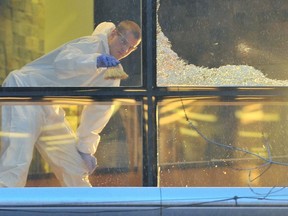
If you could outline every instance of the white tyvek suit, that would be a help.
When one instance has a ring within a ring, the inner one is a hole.
[[[100,138],[99,134],[111,117],[112,111],[112,105],[90,105],[85,107],[82,113],[80,125],[75,135],[65,120],[65,112],[57,105],[49,105],[41,106],[35,105],[15,106],[3,106],[2,113],[2,132],[9,134],[2,139],[2,151],[0,161],[0,187],[20,187],[25,186],[29,168],[32,158],[34,145],[42,156],[49,164],[62,186],[91,186],[88,179],[87,168],[76,149],[86,153],[90,153],[94,154],[97,148]],[[109,54],[108,40],[107,36],[116,26],[111,23],[102,23],[100,29],[97,27],[92,36],[83,37],[72,41],[28,64],[21,69],[11,72],[2,85],[6,87],[87,87],[91,86],[100,87],[112,87],[120,85],[120,80],[105,80],[104,77],[105,68],[96,68],[96,58],[101,54]]]

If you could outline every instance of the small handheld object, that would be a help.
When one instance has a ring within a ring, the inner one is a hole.
[[[120,80],[126,79],[128,78],[128,74],[126,74],[124,70],[121,67],[117,66],[115,67],[110,67],[106,69],[108,70],[106,70],[104,75],[104,79],[122,79]]]

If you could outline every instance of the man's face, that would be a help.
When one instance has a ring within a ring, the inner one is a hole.
[[[110,54],[116,58],[116,59],[120,60],[124,58],[137,49],[137,46],[140,44],[141,40],[142,39],[135,39],[133,35],[130,31],[124,32],[123,33],[116,30],[114,30],[111,34],[108,40],[109,48],[110,50]]]

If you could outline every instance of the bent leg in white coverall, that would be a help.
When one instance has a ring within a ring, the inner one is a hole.
[[[84,162],[76,149],[76,139],[74,134],[65,120],[64,115],[64,111],[58,107],[48,106],[39,106],[35,105],[19,106],[16,105],[12,106],[3,106],[2,111],[2,130],[4,135],[8,135],[2,137],[2,146],[0,160],[0,187],[21,187],[25,186],[30,165],[33,155],[34,146],[36,147],[44,159],[48,162],[56,176],[62,186],[88,187],[91,186],[88,179],[88,172]]]

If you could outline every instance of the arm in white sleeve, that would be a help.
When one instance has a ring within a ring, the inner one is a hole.
[[[104,42],[99,39],[90,37],[85,37],[87,38],[82,38],[69,43],[63,46],[55,59],[54,64],[54,68],[59,74],[63,74],[66,78],[88,73],[92,71],[96,71],[97,67],[96,62],[97,57],[103,54],[108,52],[110,50],[105,46],[107,46]]]
[[[113,111],[113,106],[112,104],[110,105],[92,105],[86,106],[82,112],[81,121],[79,127],[77,131],[78,137],[78,144],[77,146],[78,150],[84,153],[88,153],[93,154],[95,153],[97,148],[100,141],[100,137],[99,133],[101,132],[108,122],[112,115]]]

